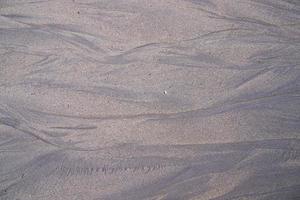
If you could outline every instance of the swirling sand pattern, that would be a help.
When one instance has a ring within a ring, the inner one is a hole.
[[[205,200],[300,200],[300,4],[298,0],[120,0],[0,0],[0,196],[1,200]]]

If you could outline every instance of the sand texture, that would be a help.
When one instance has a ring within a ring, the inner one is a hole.
[[[300,0],[0,0],[0,200],[300,200]]]

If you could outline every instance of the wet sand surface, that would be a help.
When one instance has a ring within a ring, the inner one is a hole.
[[[0,200],[258,200],[300,200],[300,0],[91,0],[0,0]]]

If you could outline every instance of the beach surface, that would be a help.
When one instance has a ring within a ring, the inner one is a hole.
[[[0,200],[295,200],[300,199],[300,0],[0,0]]]

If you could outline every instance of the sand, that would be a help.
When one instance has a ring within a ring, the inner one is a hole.
[[[300,199],[300,4],[298,0],[49,0],[0,0],[0,200],[293,200]]]

